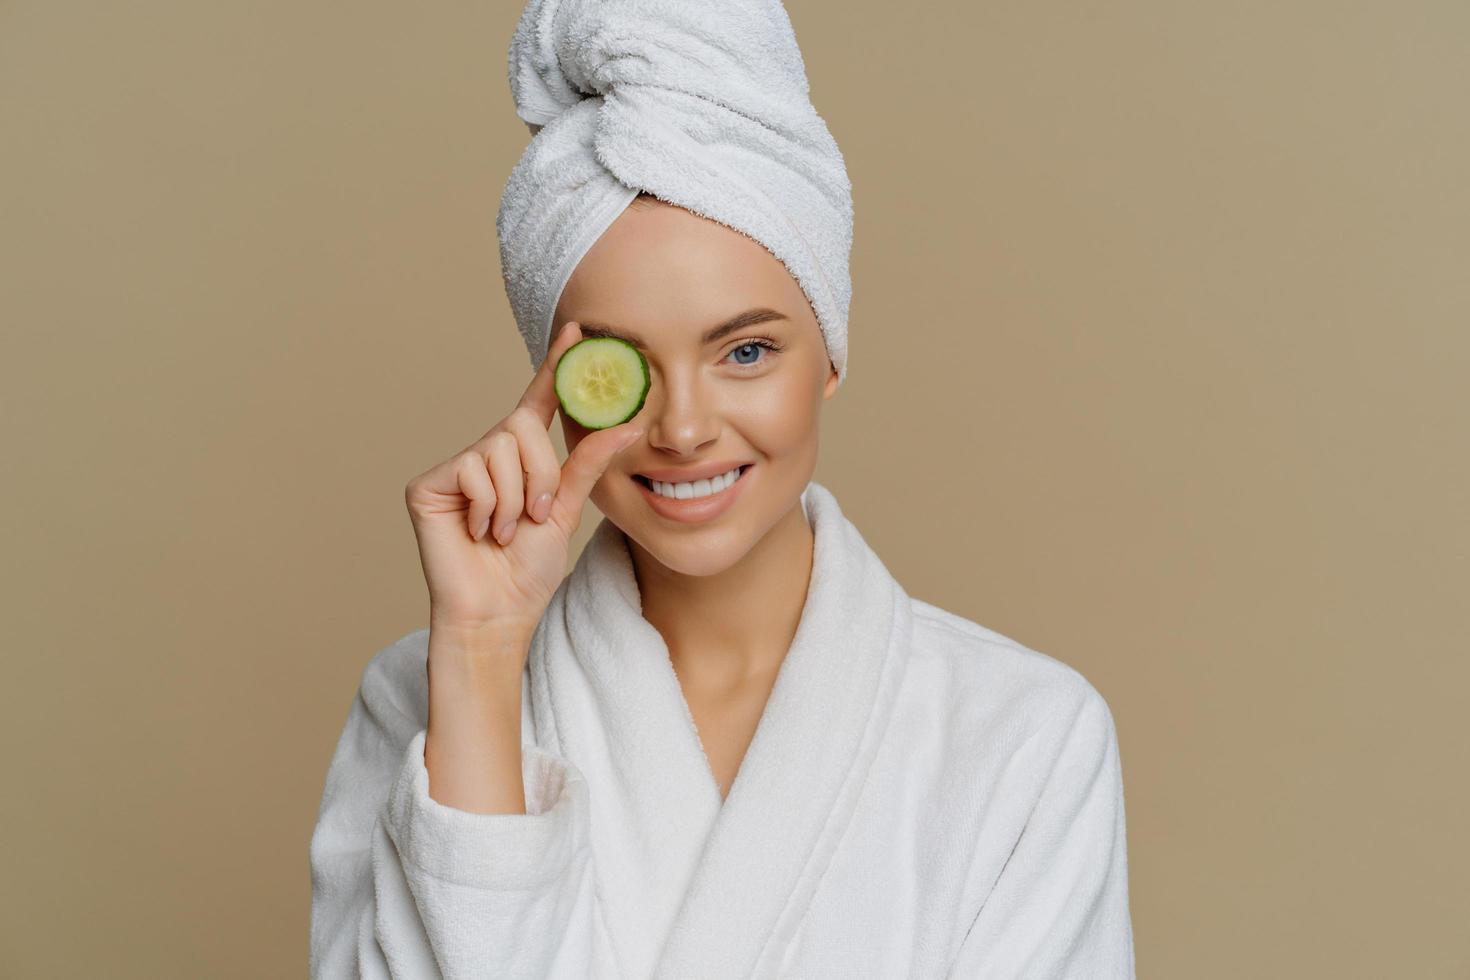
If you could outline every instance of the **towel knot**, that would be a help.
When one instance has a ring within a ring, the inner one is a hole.
[[[788,268],[809,299],[840,382],[846,374],[852,223],[851,186],[840,150],[811,101],[803,60],[787,12],[778,0],[530,0],[522,13],[508,51],[508,76],[517,114],[535,134],[507,183],[497,221],[507,293],[535,367],[546,355],[557,300],[582,255],[640,190],[730,227],[765,245]]]

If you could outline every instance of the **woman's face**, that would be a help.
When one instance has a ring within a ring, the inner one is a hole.
[[[838,381],[809,301],[784,264],[752,238],[679,207],[641,196],[612,224],[578,264],[557,305],[553,330],[575,320],[585,336],[616,335],[636,343],[649,365],[651,388],[639,417],[647,433],[616,457],[590,495],[598,509],[671,571],[708,576],[732,566],[795,506],[816,468],[820,407],[836,390]],[[725,471],[747,465],[735,485],[705,500],[663,500],[634,476],[651,472],[670,484]],[[561,415],[563,430],[569,450],[591,431]],[[732,322],[735,326],[715,338],[704,335]]]

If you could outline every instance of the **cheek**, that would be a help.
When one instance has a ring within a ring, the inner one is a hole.
[[[798,452],[809,444],[816,435],[820,397],[793,375],[777,379],[773,378],[770,384],[748,387],[743,391],[739,405],[732,407],[730,417],[743,436],[758,450],[772,456]]]
[[[595,484],[588,496],[589,502],[603,514],[618,514],[620,505],[625,509],[633,505],[641,493],[640,489],[627,475],[609,470],[603,474]]]
[[[560,420],[565,444],[569,452],[575,449],[576,445],[588,434],[592,431],[571,420],[559,409],[557,416]]]

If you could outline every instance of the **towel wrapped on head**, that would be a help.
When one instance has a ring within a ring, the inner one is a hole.
[[[840,384],[846,375],[853,209],[850,183],[839,147],[810,101],[805,68],[788,15],[779,0],[529,0],[509,48],[508,71],[517,113],[534,135],[507,181],[497,220],[503,276],[512,311],[536,369],[548,350],[556,305],[579,260],[641,191],[727,226],[759,242],[785,264],[810,301]]]

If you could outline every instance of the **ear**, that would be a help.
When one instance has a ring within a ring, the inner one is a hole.
[[[823,396],[824,400],[830,399],[837,389],[839,384],[839,374],[834,364],[825,383]]]

